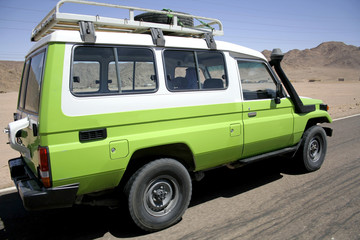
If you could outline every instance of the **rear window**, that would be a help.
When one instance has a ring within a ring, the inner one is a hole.
[[[42,79],[43,71],[44,67],[45,51],[40,51],[42,52],[37,53],[26,60],[23,72],[22,81],[20,91],[19,104],[19,108],[33,113],[39,113],[39,107],[40,95]]]
[[[74,51],[74,57],[72,67],[71,92],[76,96],[86,96],[101,95],[122,94],[141,93],[154,92],[157,88],[157,81],[154,58],[152,50],[145,48],[123,47],[101,47],[77,46]]]

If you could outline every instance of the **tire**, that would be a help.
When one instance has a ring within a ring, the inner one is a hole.
[[[146,231],[151,232],[164,229],[180,221],[189,204],[191,197],[192,187],[190,175],[184,166],[180,163],[173,159],[159,159],[145,165],[134,173],[128,182],[125,188],[125,192],[127,195],[129,212],[132,219],[137,226]]]
[[[327,149],[327,143],[326,134],[323,128],[319,126],[313,126],[306,130],[303,136],[303,141],[299,150],[299,158],[300,162],[304,168],[308,172],[312,172],[318,170],[322,165],[324,161]]]
[[[169,17],[168,16],[167,14],[151,13],[142,13],[144,14],[140,14],[134,17],[134,20],[139,21],[151,22],[155,23],[172,24],[173,24],[173,18]],[[184,25],[185,26],[187,26],[194,27],[193,18],[189,17],[184,17],[180,16],[179,18],[178,16],[178,21]],[[183,13],[181,12],[176,12],[175,10],[175,13]]]

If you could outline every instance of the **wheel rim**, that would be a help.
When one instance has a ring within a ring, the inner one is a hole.
[[[169,176],[161,176],[154,180],[148,185],[144,194],[144,204],[146,211],[150,214],[154,216],[163,216],[167,214],[172,211],[175,207],[178,201],[179,195],[178,193],[179,189],[178,184],[176,180]]]
[[[322,150],[321,143],[321,139],[317,136],[316,136],[310,140],[309,147],[308,146],[309,157],[312,162],[316,162],[320,159]]]

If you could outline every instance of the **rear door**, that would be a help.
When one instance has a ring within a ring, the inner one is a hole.
[[[26,147],[30,150],[30,156],[24,156],[24,158],[30,168],[35,172],[38,165],[38,156],[37,151],[39,144],[39,138],[37,133],[38,125],[38,120],[40,101],[40,95],[43,75],[45,60],[45,48],[29,56],[25,62],[21,84],[18,101],[18,112],[15,120],[28,117],[30,122],[29,126],[21,131],[21,134],[18,134],[17,142],[22,145]]]
[[[262,61],[244,60],[238,60],[238,65],[241,81],[243,97],[244,101],[243,106],[244,141],[243,157],[248,157],[267,152],[283,148],[289,146],[293,137],[293,110],[291,101],[286,98],[281,98],[281,103],[275,104],[276,90],[276,86],[281,83],[276,81],[272,72],[266,63]]]

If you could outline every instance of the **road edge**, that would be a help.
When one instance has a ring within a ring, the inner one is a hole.
[[[0,194],[7,193],[16,192],[17,188],[16,190],[16,187],[7,187],[9,188],[0,189]]]
[[[354,117],[360,116],[360,112],[359,114],[356,114],[352,115],[339,118],[335,119],[333,119],[333,122],[336,121],[342,120]]]

